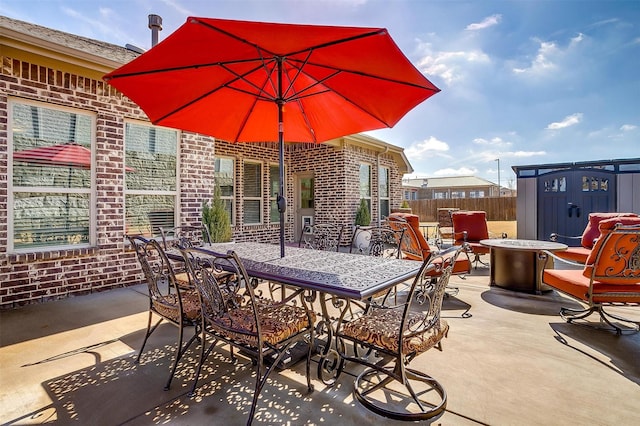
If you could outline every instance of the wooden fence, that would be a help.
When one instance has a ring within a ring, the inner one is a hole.
[[[485,197],[483,198],[440,199],[422,200],[414,200],[408,201],[413,213],[418,215],[421,222],[437,222],[437,212],[439,208],[457,208],[461,210],[481,210],[486,212],[488,221],[516,221],[516,197]]]

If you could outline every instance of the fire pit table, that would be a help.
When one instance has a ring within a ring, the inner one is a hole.
[[[538,294],[552,289],[543,284],[541,279],[542,271],[545,265],[545,259],[540,259],[538,255],[541,250],[557,251],[566,250],[568,245],[548,241],[513,239],[486,239],[479,241],[482,245],[490,247],[490,285],[512,290]],[[549,257],[546,262],[554,262]]]

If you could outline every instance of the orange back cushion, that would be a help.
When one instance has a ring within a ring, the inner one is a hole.
[[[457,211],[452,213],[452,219],[453,227],[457,240],[462,240],[462,231],[467,231],[467,241],[477,241],[489,238],[488,229],[486,219],[486,212],[482,211]]]
[[[628,263],[633,257],[634,251],[640,250],[640,217],[632,217],[626,216],[601,220],[599,226],[600,234],[586,262],[583,274],[586,278],[591,278],[592,274],[598,276],[598,281],[610,284],[628,284],[640,282],[640,268],[636,265],[632,265]],[[616,234],[609,236],[617,224],[638,226],[638,234]],[[624,277],[616,277],[611,275],[623,275]],[[625,277],[635,277],[636,279],[630,279]],[[598,264],[594,265],[597,257]],[[635,253],[636,258],[639,253]],[[601,278],[610,276],[610,278]]]
[[[418,215],[407,213],[392,213],[389,217],[390,226],[394,229],[398,229],[398,227],[394,226],[393,222],[401,222],[406,221],[411,229],[405,230],[401,244],[401,249],[405,255],[406,258],[417,260],[424,260],[431,252],[430,247],[420,230],[420,224]]]
[[[600,235],[599,225],[601,221],[617,217],[634,217],[638,216],[634,213],[590,213],[588,223],[582,235],[581,245],[586,248],[592,248],[594,244],[594,240],[596,240]]]

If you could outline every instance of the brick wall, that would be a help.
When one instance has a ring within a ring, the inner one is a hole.
[[[8,308],[140,283],[142,276],[134,254],[125,247],[124,198],[124,177],[121,171],[124,160],[124,118],[145,120],[145,116],[139,108],[102,81],[25,62],[5,56],[2,60],[2,69],[0,75],[0,196],[0,308]],[[44,102],[96,113],[96,214],[97,242],[95,247],[13,254],[7,254],[7,228],[8,212],[11,207],[7,205],[8,115],[8,97]],[[200,222],[201,199],[210,198],[213,181],[213,138],[182,132],[180,144],[180,217],[183,222]]]

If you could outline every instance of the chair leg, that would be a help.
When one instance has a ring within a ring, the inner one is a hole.
[[[180,327],[179,338],[178,345],[176,353],[176,358],[173,365],[170,375],[166,384],[164,390],[169,390],[171,382],[175,374],[177,367],[178,363],[186,351],[197,338],[199,333],[198,328],[199,327],[195,327],[194,335],[189,339],[189,341],[182,345],[184,327]]]
[[[584,319],[596,312],[599,313],[600,321],[605,323],[615,330],[617,335],[620,335],[624,332],[636,332],[640,331],[640,321],[635,321],[607,312],[601,304],[597,304],[583,309],[575,309],[563,307],[561,308],[560,315],[563,319],[570,323],[576,320]],[[611,330],[609,329],[590,325],[587,321],[586,323],[576,323],[576,324],[588,326],[598,329]],[[623,322],[623,327],[613,323],[611,320]]]
[[[180,325],[178,336],[178,343],[176,349],[175,358],[169,377],[165,386],[163,390],[169,390],[171,382],[177,368],[177,365],[181,357],[183,336],[184,328]]]
[[[147,341],[150,335],[153,333],[163,320],[163,318],[159,318],[161,319],[152,327],[151,325],[152,323],[152,319],[153,313],[150,309],[149,313],[148,322],[146,333],[142,344],[139,351],[135,362],[136,364],[140,362],[141,355],[143,351]]]

